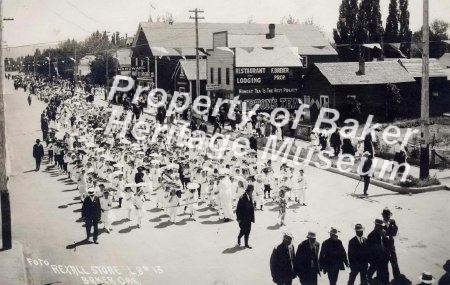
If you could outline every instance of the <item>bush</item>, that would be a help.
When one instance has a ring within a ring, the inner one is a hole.
[[[417,187],[418,188],[431,186],[436,185],[441,185],[440,181],[435,177],[431,177],[427,179],[423,180],[421,180],[410,175],[408,175],[406,181],[404,182],[397,180],[393,184],[396,185],[407,188]]]

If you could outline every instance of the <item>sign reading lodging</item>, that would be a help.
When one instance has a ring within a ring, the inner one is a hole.
[[[238,94],[241,100],[247,102],[247,108],[251,108],[256,104],[260,104],[260,110],[271,110],[280,107],[288,109],[297,109],[299,105],[298,99],[300,94],[301,67],[235,67],[234,89],[236,97]]]

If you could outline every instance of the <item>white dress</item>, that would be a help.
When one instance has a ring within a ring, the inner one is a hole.
[[[116,218],[113,212],[112,207],[112,203],[111,196],[109,196],[108,199],[103,198],[105,197],[100,198],[100,203],[102,211],[101,216],[102,221],[108,225],[110,226],[112,222],[116,220]]]
[[[144,206],[145,199],[143,195],[136,195],[133,200],[133,202],[135,210],[135,215],[140,218],[144,217],[146,213],[146,210]]]
[[[232,205],[233,207],[233,185],[228,177],[224,177],[219,183],[218,188],[220,200],[220,204],[223,214],[224,218],[228,219],[232,219],[234,215],[233,214]]]

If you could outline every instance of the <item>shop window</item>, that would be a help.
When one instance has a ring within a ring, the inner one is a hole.
[[[226,85],[230,85],[230,68],[226,68]]]
[[[212,83],[213,85],[214,81],[214,69],[212,66],[210,69],[210,83]]]
[[[185,91],[185,87],[179,87],[179,91],[180,93],[184,93]]]
[[[221,68],[218,68],[218,84],[222,84],[222,79],[221,81],[222,77]]]
[[[308,66],[308,57],[306,56],[302,56],[302,58],[303,68],[307,68]]]

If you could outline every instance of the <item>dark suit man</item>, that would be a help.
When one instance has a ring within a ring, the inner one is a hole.
[[[373,231],[368,235],[367,239],[369,259],[370,266],[368,270],[368,279],[370,282],[375,271],[377,272],[377,278],[381,285],[389,285],[389,275],[388,266],[390,254],[390,242],[383,228],[383,221],[379,219],[375,219],[375,227]]]
[[[294,269],[294,263],[295,253],[294,248],[292,244],[292,235],[289,233],[285,233],[283,237],[283,241],[279,246],[275,247],[272,253],[270,261],[270,265],[273,282],[279,285],[291,285],[293,280],[296,276]]]
[[[253,151],[257,151],[257,141],[253,133],[252,135],[249,139],[250,149],[255,150]]]
[[[35,159],[36,163],[36,167],[35,171],[39,171],[42,158],[44,155],[44,149],[42,145],[40,144],[40,140],[38,139],[37,138],[36,143],[33,147],[33,156]]]
[[[367,238],[363,237],[364,229],[361,224],[356,224],[355,227],[356,236],[352,238],[349,242],[348,249],[348,255],[349,263],[351,271],[349,277],[348,285],[353,285],[356,278],[359,273],[362,285],[367,285],[367,278],[368,256],[368,251]]]
[[[390,241],[390,258],[389,260],[391,264],[394,279],[395,279],[399,278],[401,274],[399,269],[397,257],[395,247],[395,243],[394,238],[397,234],[398,230],[398,227],[394,219],[391,219],[392,213],[389,208],[385,208],[382,213],[383,221],[384,224],[383,229],[385,230],[386,234]]]
[[[88,191],[89,197],[85,198],[83,202],[82,209],[82,218],[85,222],[86,228],[86,232],[87,236],[86,241],[89,241],[92,226],[94,228],[93,233],[93,239],[94,243],[98,244],[97,240],[98,236],[98,222],[100,221],[101,213],[101,208],[99,198],[94,195],[94,191]]]
[[[318,254],[320,245],[316,240],[316,234],[310,231],[307,236],[307,240],[303,241],[298,247],[296,254],[294,265],[296,275],[298,276],[302,285],[317,285],[317,275],[320,275],[320,270]]]
[[[372,173],[372,159],[369,152],[367,152],[367,151],[363,153],[363,157],[364,156],[362,160],[363,164],[362,171],[361,179],[362,178],[364,182],[364,186],[363,193],[366,197],[368,194],[368,188],[370,184],[370,181]]]
[[[344,265],[348,267],[347,255],[342,243],[338,238],[338,230],[332,227],[330,233],[330,238],[326,240],[322,243],[322,248],[320,253],[319,262],[323,273],[328,275],[330,285],[336,285],[339,273],[339,271],[345,269]]]
[[[245,247],[251,249],[252,247],[248,244],[249,237],[251,230],[251,224],[255,222],[254,207],[252,196],[254,189],[254,185],[248,185],[246,191],[240,198],[238,202],[236,210],[237,222],[239,223],[240,231],[238,237],[238,245],[241,246],[241,239],[244,235]]]

